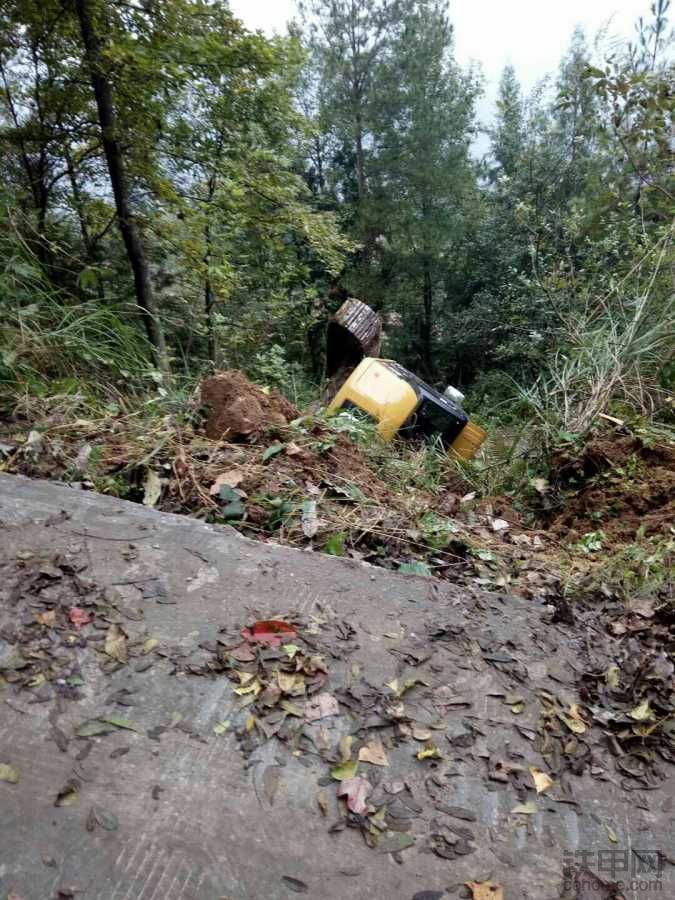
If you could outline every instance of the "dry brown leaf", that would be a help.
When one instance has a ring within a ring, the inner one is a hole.
[[[339,714],[339,708],[337,699],[331,694],[325,692],[316,695],[307,701],[305,708],[305,718],[309,721],[313,721]]]
[[[504,892],[502,886],[490,881],[484,882],[465,882],[465,886],[471,889],[473,900],[504,900]]]
[[[245,478],[245,473],[240,468],[236,467],[227,470],[218,476],[209,490],[210,495],[214,496],[218,494],[221,486],[226,485],[232,488],[236,488]]]
[[[41,613],[36,616],[36,620],[39,624],[44,625],[50,627],[55,625],[56,617],[56,610],[49,610]]]
[[[543,793],[554,785],[553,779],[547,774],[537,767],[531,766],[529,769],[533,779],[537,793]]]
[[[108,655],[125,664],[128,658],[127,649],[127,637],[121,628],[117,624],[112,624],[107,633],[104,646],[104,652]]]
[[[339,744],[341,763],[345,763],[351,759],[351,749],[353,741],[353,737],[350,735],[346,735],[340,739]]]
[[[317,796],[317,802],[321,811],[321,812],[324,817],[328,815],[328,805],[326,796],[323,792],[319,792]]]
[[[417,725],[413,725],[411,730],[412,736],[415,740],[421,741],[425,741],[430,740],[431,736],[431,730],[427,728]]]
[[[358,756],[359,761],[366,762],[373,765],[385,767],[389,764],[382,742],[378,740],[370,740],[367,744],[360,748]]]

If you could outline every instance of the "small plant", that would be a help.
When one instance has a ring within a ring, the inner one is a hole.
[[[585,553],[600,552],[603,548],[603,542],[607,540],[607,536],[605,532],[601,530],[593,532],[589,532],[583,535],[581,539],[575,545],[578,549]]]

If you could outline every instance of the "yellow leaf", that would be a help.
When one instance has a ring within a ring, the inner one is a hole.
[[[279,671],[277,675],[278,684],[282,692],[289,694],[303,694],[305,690],[305,681],[303,673],[287,673]]]
[[[28,683],[28,687],[37,687],[43,684],[46,680],[44,673],[40,673],[32,678]]]
[[[613,689],[619,688],[619,682],[620,670],[617,665],[610,666],[605,674],[606,683]]]
[[[304,711],[298,706],[287,700],[282,700],[280,704],[281,708],[290,715],[301,718],[304,718]]]
[[[433,743],[429,742],[424,749],[418,751],[416,755],[419,760],[430,759],[443,759],[442,755],[440,751]]]
[[[282,651],[288,655],[290,659],[293,659],[300,649],[297,645],[290,643],[282,645]]]
[[[504,900],[504,895],[503,888],[494,882],[487,881],[485,882],[465,882],[465,886],[471,889],[473,900]]]
[[[243,685],[235,689],[234,693],[240,696],[251,694],[254,700],[262,690],[262,685],[256,676],[252,676],[241,683]],[[240,679],[242,675],[246,675],[250,673],[240,673]]]
[[[559,719],[575,734],[583,734],[588,729],[581,715],[579,708],[577,704],[572,704],[567,715],[560,713],[557,714]]]
[[[654,714],[650,707],[649,700],[645,699],[627,714],[636,721],[647,721],[654,718]]]
[[[154,638],[150,638],[144,642],[143,647],[143,653],[146,654],[150,653],[153,650],[159,645],[159,640]]]
[[[619,839],[616,833],[609,825],[605,825],[609,840],[613,843],[618,843]]]
[[[511,706],[511,712],[517,715],[520,714],[524,711],[525,704],[521,701]]]
[[[250,715],[247,719],[245,725],[245,729],[247,733],[251,732],[255,726],[256,722],[256,716]]]
[[[553,786],[554,782],[551,777],[540,769],[532,765],[529,770],[533,779],[537,793],[541,793]]]
[[[515,814],[532,815],[536,814],[538,810],[536,803],[534,801],[530,801],[518,805],[510,811]]]
[[[216,735],[220,735],[226,732],[230,724],[230,720],[225,720],[225,721],[218,723],[213,727],[213,731]]]
[[[378,766],[388,766],[389,764],[382,742],[378,740],[372,740],[360,748],[358,756],[359,761],[366,762]]]

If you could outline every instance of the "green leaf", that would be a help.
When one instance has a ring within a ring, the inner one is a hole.
[[[284,449],[287,444],[277,443],[265,448],[267,449],[263,452],[262,459],[263,463],[264,463],[276,456],[280,454]]]
[[[338,532],[328,537],[324,546],[324,549],[327,554],[338,556],[344,556],[345,550],[346,532]]]
[[[110,733],[111,729],[109,724],[107,724],[100,720],[88,720],[77,727],[74,734],[78,737],[89,737],[106,734]]]
[[[429,566],[425,563],[421,561],[415,560],[416,561],[400,563],[398,571],[404,574],[427,576],[432,576],[432,572]]]
[[[136,731],[140,731],[137,725],[128,719],[115,715],[105,717],[101,717],[101,722],[109,724],[121,729]]]
[[[356,774],[358,770],[358,760],[349,760],[332,768],[330,772],[332,778],[338,781],[344,781],[353,778]]]

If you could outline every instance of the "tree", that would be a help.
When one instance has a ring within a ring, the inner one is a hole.
[[[452,267],[465,225],[465,203],[475,186],[475,174],[468,154],[473,130],[474,103],[480,86],[473,73],[463,74],[452,57],[452,30],[441,2],[434,0],[418,0],[405,8],[399,33],[383,71],[383,98],[379,107],[375,162],[377,189],[376,205],[387,256],[394,258],[400,294],[417,298],[401,306],[407,323],[415,323],[412,350],[427,376],[435,376],[434,335],[449,299],[446,292],[448,271]]]
[[[118,224],[134,279],[136,299],[141,311],[148,338],[155,352],[157,365],[166,374],[169,370],[169,362],[162,324],[159,318],[154,296],[147,255],[140,225],[131,205],[129,176],[119,133],[112,84],[106,61],[105,35],[110,32],[111,25],[105,6],[93,0],[76,0],[75,5],[81,31],[85,57],[95,98],[101,134],[101,140],[107,164],[110,182],[115,204]]]

